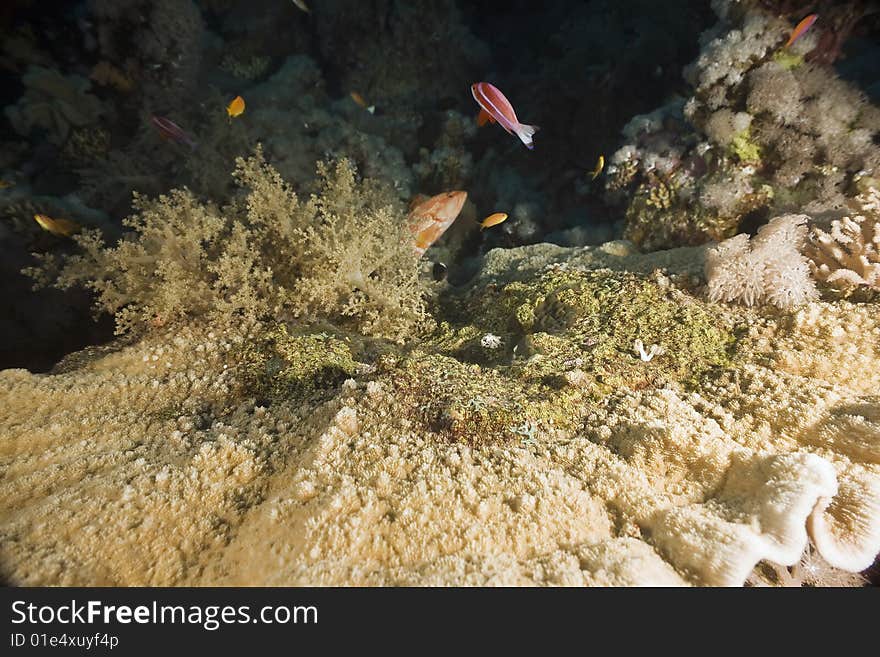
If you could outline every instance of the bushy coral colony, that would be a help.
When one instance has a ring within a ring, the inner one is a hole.
[[[296,3],[183,2],[89,1],[69,10],[83,43],[69,44],[71,66],[33,35],[36,18],[20,2],[0,62],[19,76],[0,153],[0,232],[16,255],[3,265],[29,278],[7,298],[28,299],[6,322],[22,344],[65,329],[84,336],[43,367],[10,359],[0,376],[0,577],[13,584],[138,585],[864,585],[880,548],[880,112],[861,80],[834,67],[857,23],[854,10],[794,16],[783,3],[717,0],[674,21],[665,3],[551,2],[531,18],[559,24],[548,44],[497,18],[535,57],[509,59],[510,37],[493,38],[466,2]],[[597,54],[560,48],[575,35],[592,35],[603,54],[602,24],[619,40],[639,36],[618,65],[573,66]],[[82,303],[115,322],[115,336],[85,335]],[[646,24],[648,12],[693,50],[672,46]],[[663,65],[643,70],[645,52],[656,52]],[[685,88],[668,97],[682,67]],[[582,127],[593,114],[601,134]],[[632,19],[617,4],[640,6]],[[641,83],[651,104],[631,93]],[[595,93],[597,108],[575,98]],[[623,109],[609,110],[616,89]]]
[[[783,47],[792,26],[753,3],[720,1],[713,3],[721,19],[715,28],[702,35],[703,51],[684,71],[693,93],[687,98],[680,97],[652,114],[636,117],[623,129],[627,143],[612,155],[607,186],[609,197],[624,204],[627,218],[624,235],[649,249],[724,239],[780,213],[803,212],[822,215],[843,209],[860,178],[875,176],[880,164],[880,148],[874,138],[880,129],[880,110],[854,85],[839,78],[831,68],[806,61],[805,56],[817,46],[817,35],[809,32],[787,49]]]

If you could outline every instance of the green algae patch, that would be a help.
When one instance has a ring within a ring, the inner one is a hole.
[[[803,56],[795,54],[786,49],[780,49],[773,55],[772,59],[782,67],[787,70],[792,70],[804,64],[804,60]]]
[[[527,361],[513,364],[526,379],[543,378],[574,366],[593,375],[602,388],[611,389],[622,386],[641,387],[658,384],[665,380],[693,381],[709,369],[729,365],[731,349],[735,341],[731,332],[696,300],[672,286],[662,274],[656,280],[631,274],[600,270],[567,275],[569,282],[535,298],[532,328],[522,342]],[[644,360],[637,347],[638,340],[649,356],[654,345],[663,352]]]
[[[756,142],[752,141],[749,129],[748,128],[734,136],[729,146],[730,153],[738,158],[740,162],[757,164],[761,162],[761,151],[760,147]]]
[[[524,440],[553,429],[564,432],[576,430],[588,409],[616,390],[656,387],[673,381],[692,386],[710,371],[730,367],[737,341],[732,329],[711,307],[679,288],[660,271],[645,275],[607,270],[582,271],[558,266],[550,267],[530,281],[488,285],[447,303],[448,320],[440,323],[433,336],[401,362],[394,373],[396,388],[409,398],[408,405],[428,430],[464,442]],[[496,349],[480,345],[480,338],[490,332],[502,341]],[[648,361],[643,359],[635,344],[640,340],[648,356],[657,344],[658,348]]]
[[[464,305],[465,313],[480,320],[480,328],[500,335],[507,347],[503,352],[510,375],[524,381],[549,381],[575,369],[588,373],[603,387],[634,384],[647,385],[656,380],[693,381],[709,369],[728,366],[736,341],[730,328],[705,304],[675,286],[660,272],[650,276],[607,270],[582,271],[552,266],[532,282],[517,282],[480,292]],[[645,362],[635,347],[638,339],[648,352],[653,344],[663,351]]]
[[[439,354],[430,354],[419,351],[410,355],[393,374],[399,402],[410,408],[412,414],[427,430],[449,440],[471,444],[534,440],[539,431],[543,434],[553,431],[571,432],[579,426],[587,398],[584,390],[573,386],[556,388],[522,381],[501,369],[484,367]]]
[[[358,364],[354,359],[349,341],[328,333],[291,332],[282,324],[270,329],[258,339],[245,345],[239,354],[239,368],[241,384],[248,394],[268,401],[291,400],[302,400],[324,390],[333,388],[357,372]]]

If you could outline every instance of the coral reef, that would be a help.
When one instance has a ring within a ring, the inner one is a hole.
[[[170,108],[176,108],[193,90],[200,72],[205,34],[205,27],[198,5],[191,0],[89,0],[89,6],[95,21],[95,29],[100,53],[105,60],[130,72],[136,77],[138,94],[152,111],[166,112]]]
[[[87,0],[51,10],[29,0],[0,11],[0,67],[8,76],[0,149],[0,369],[0,384],[0,578],[10,585],[743,585],[806,586],[858,585],[880,550],[880,196],[877,18],[860,3],[729,0],[684,4],[611,0],[473,5],[455,0],[273,1]],[[500,86],[520,116],[545,127],[532,152],[495,126],[479,129],[469,85],[482,79]],[[814,27],[786,46],[792,26],[807,10],[822,14]],[[43,230],[46,221],[75,221],[78,235]],[[483,231],[479,221],[495,212],[509,219]],[[246,111],[231,117],[225,108],[240,95]],[[169,139],[169,121],[188,137]]]
[[[47,140],[57,145],[63,145],[73,129],[93,125],[102,113],[101,102],[88,92],[92,84],[86,79],[76,75],[65,76],[55,70],[32,65],[22,77],[22,81],[25,86],[25,92],[16,104],[5,108],[5,114],[16,131],[22,135],[27,135],[36,128],[45,131]]]
[[[220,328],[201,322],[156,329],[140,338],[74,354],[47,376],[12,369],[0,373],[0,450],[7,472],[0,485],[0,535],[6,548],[1,573],[12,584],[391,584],[742,585],[773,565],[795,566],[811,540],[816,554],[833,567],[856,573],[870,565],[880,546],[880,471],[877,464],[880,342],[847,340],[846,334],[880,335],[877,313],[864,304],[812,302],[786,317],[752,308],[705,304],[695,292],[704,252],[696,247],[640,256],[623,242],[574,250],[548,245],[493,250],[473,288],[466,290],[450,323],[410,349],[376,345],[343,333],[240,322]],[[646,362],[631,352],[633,334],[647,343],[665,343],[666,351]],[[502,339],[498,349],[479,344],[488,331]],[[523,350],[524,337],[541,349]]]
[[[802,252],[807,233],[806,223],[809,217],[803,215],[785,215],[774,219],[760,229],[757,236],[750,240],[748,235],[740,234],[706,250],[705,269],[708,286],[708,296],[711,301],[740,301],[748,305],[766,302],[783,309],[789,309],[818,298],[818,292],[810,275],[810,265]]]
[[[342,88],[357,91],[392,111],[402,101],[427,108],[450,94],[450,90],[475,79],[484,68],[489,55],[487,46],[474,36],[462,22],[457,4],[451,0],[382,0],[352,4],[342,0],[328,0],[312,7],[321,55],[341,81]]]
[[[753,227],[773,216],[793,212],[816,213],[843,209],[858,176],[880,169],[880,148],[873,138],[880,130],[880,112],[859,89],[839,78],[832,69],[803,59],[816,45],[816,34],[808,33],[788,49],[781,49],[791,25],[751,4],[719,1],[712,3],[721,20],[717,26],[703,35],[701,55],[684,72],[693,89],[692,96],[635,119],[624,129],[625,145],[612,156],[606,191],[610,202],[625,205],[627,221],[624,236],[649,249],[724,239],[743,229],[749,221]]]
[[[113,247],[105,247],[99,230],[87,230],[74,238],[84,253],[58,261],[51,255],[40,256],[41,266],[27,270],[37,281],[64,289],[81,284],[96,293],[96,309],[116,314],[117,332],[202,315],[221,325],[244,318],[255,320],[271,314],[277,317],[348,319],[361,331],[402,341],[427,319],[418,272],[418,259],[393,194],[373,181],[358,182],[348,162],[340,161],[335,168],[320,165],[321,193],[303,202],[264,159],[260,147],[252,158],[238,160],[235,178],[245,194],[222,208],[198,200],[189,190],[177,190],[153,200],[138,196],[135,200],[136,213],[123,223],[134,232]]]
[[[828,232],[818,227],[812,228],[807,254],[810,258],[813,274],[818,280],[848,294],[862,290],[880,291],[880,192],[875,188],[869,188],[866,194],[857,197],[853,215],[832,221]]]

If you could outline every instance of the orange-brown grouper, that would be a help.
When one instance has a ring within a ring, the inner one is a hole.
[[[450,191],[427,198],[418,194],[413,200],[407,220],[410,231],[415,241],[414,248],[421,255],[449,228],[458,216],[467,198],[467,191]]]
[[[481,112],[477,120],[479,125],[483,125],[487,122],[497,122],[510,134],[515,134],[530,150],[534,148],[532,138],[535,132],[539,130],[538,126],[520,123],[511,104],[501,91],[488,82],[479,82],[471,85],[473,97],[481,108]]]

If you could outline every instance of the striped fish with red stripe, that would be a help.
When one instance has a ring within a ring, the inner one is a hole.
[[[482,110],[478,118],[478,125],[484,125],[487,121],[497,122],[510,134],[515,134],[530,150],[534,148],[532,138],[535,132],[539,130],[538,126],[520,123],[510,102],[499,89],[487,82],[478,82],[471,86],[472,95]]]

